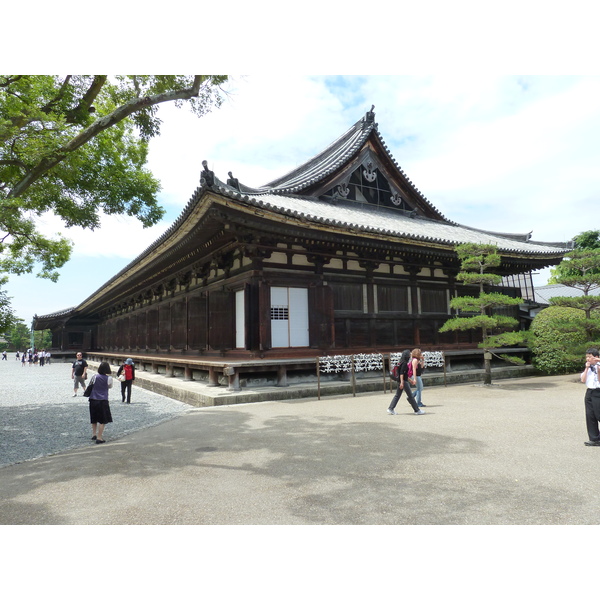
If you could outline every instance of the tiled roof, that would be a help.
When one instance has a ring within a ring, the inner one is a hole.
[[[579,289],[570,287],[560,284],[548,284],[550,285],[535,287],[535,300],[540,304],[550,304],[550,299],[554,297],[579,297],[584,295],[583,291]]]
[[[70,308],[64,309],[56,312],[45,315],[38,316],[37,313],[33,318],[46,321],[50,321],[55,319],[59,320],[71,315],[74,311],[76,307],[72,307]]]
[[[500,234],[463,226],[449,222],[445,222],[419,217],[413,218],[401,211],[368,205],[360,205],[348,202],[331,203],[313,198],[268,194],[249,196],[236,193],[227,188],[217,188],[220,192],[252,205],[281,214],[329,225],[341,229],[389,235],[402,239],[444,244],[452,246],[463,243],[493,244],[503,251],[521,253],[527,255],[559,255],[566,249],[553,244],[531,241],[520,241],[514,236],[505,237]]]
[[[239,184],[239,192],[221,181],[216,176],[213,190],[242,202],[262,207],[271,211],[341,228],[361,231],[365,233],[374,232],[403,239],[445,244],[453,246],[462,243],[496,244],[500,250],[528,255],[557,256],[567,250],[564,245],[530,241],[530,234],[508,234],[481,230],[455,223],[445,218],[421,193],[404,173],[388,150],[379,133],[372,106],[372,110],[318,155],[281,177],[259,188],[253,188]],[[434,214],[440,216],[439,220],[430,219],[420,216],[411,219],[405,211],[370,205],[341,201],[334,204],[302,193],[306,189],[324,179],[353,158],[361,149],[370,135],[375,135],[388,158],[396,167],[399,173],[413,190],[432,210]],[[202,194],[199,189],[193,198],[200,198]]]
[[[293,170],[289,173],[261,187],[258,191],[278,191],[284,193],[298,193],[310,185],[323,179],[341,166],[359,151],[373,130],[376,130],[377,126],[373,119],[365,117],[356,123],[346,132],[319,154]]]
[[[70,308],[64,309],[56,312],[45,315],[42,316],[44,317],[38,317],[41,318],[49,319],[52,318],[60,318],[65,316],[69,314],[74,311],[76,307],[72,307]]]

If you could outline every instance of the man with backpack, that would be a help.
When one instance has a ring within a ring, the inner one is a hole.
[[[400,362],[394,367],[390,373],[391,378],[398,382],[397,390],[388,409],[388,414],[393,415],[398,414],[394,411],[403,391],[406,391],[407,399],[413,410],[415,415],[421,415],[426,413],[419,408],[412,392],[409,379],[415,376],[411,373],[409,376],[409,366],[411,366],[411,354],[410,350],[404,350],[401,356]]]
[[[131,403],[131,396],[132,384],[135,379],[135,369],[134,362],[131,358],[127,358],[117,371],[117,378],[121,383],[121,388],[122,402]]]

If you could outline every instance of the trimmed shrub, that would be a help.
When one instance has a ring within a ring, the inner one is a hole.
[[[565,307],[551,306],[538,313],[531,324],[529,345],[533,354],[532,363],[535,368],[546,374],[563,374],[581,371],[585,360],[585,350],[590,343],[581,324],[586,320],[581,310]]]

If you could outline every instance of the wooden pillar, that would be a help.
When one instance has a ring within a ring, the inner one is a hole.
[[[216,371],[215,367],[210,366],[208,369],[208,387],[215,387],[220,385],[218,379],[218,375]]]
[[[404,268],[410,273],[410,283],[412,316],[413,320],[412,319],[413,338],[409,343],[413,346],[420,346],[420,334],[418,322],[421,313],[420,308],[420,289],[417,277],[420,270],[418,266],[412,265]]]
[[[288,386],[287,379],[287,369],[285,365],[280,365],[278,368],[277,377],[277,381],[276,386],[281,387],[286,387]]]
[[[184,368],[184,380],[187,381],[193,381],[192,369],[189,365],[185,365]]]
[[[229,380],[229,385],[228,389],[231,391],[239,391],[240,389],[239,373],[234,367],[228,366],[223,369],[224,375],[228,376]]]

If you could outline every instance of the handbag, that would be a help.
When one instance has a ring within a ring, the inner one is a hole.
[[[90,397],[91,394],[93,389],[95,379],[93,378],[92,378],[86,388],[84,392],[83,391],[83,396],[88,397]]]
[[[117,377],[118,381],[123,382],[127,381],[126,380],[126,378],[124,374],[122,374]]]

